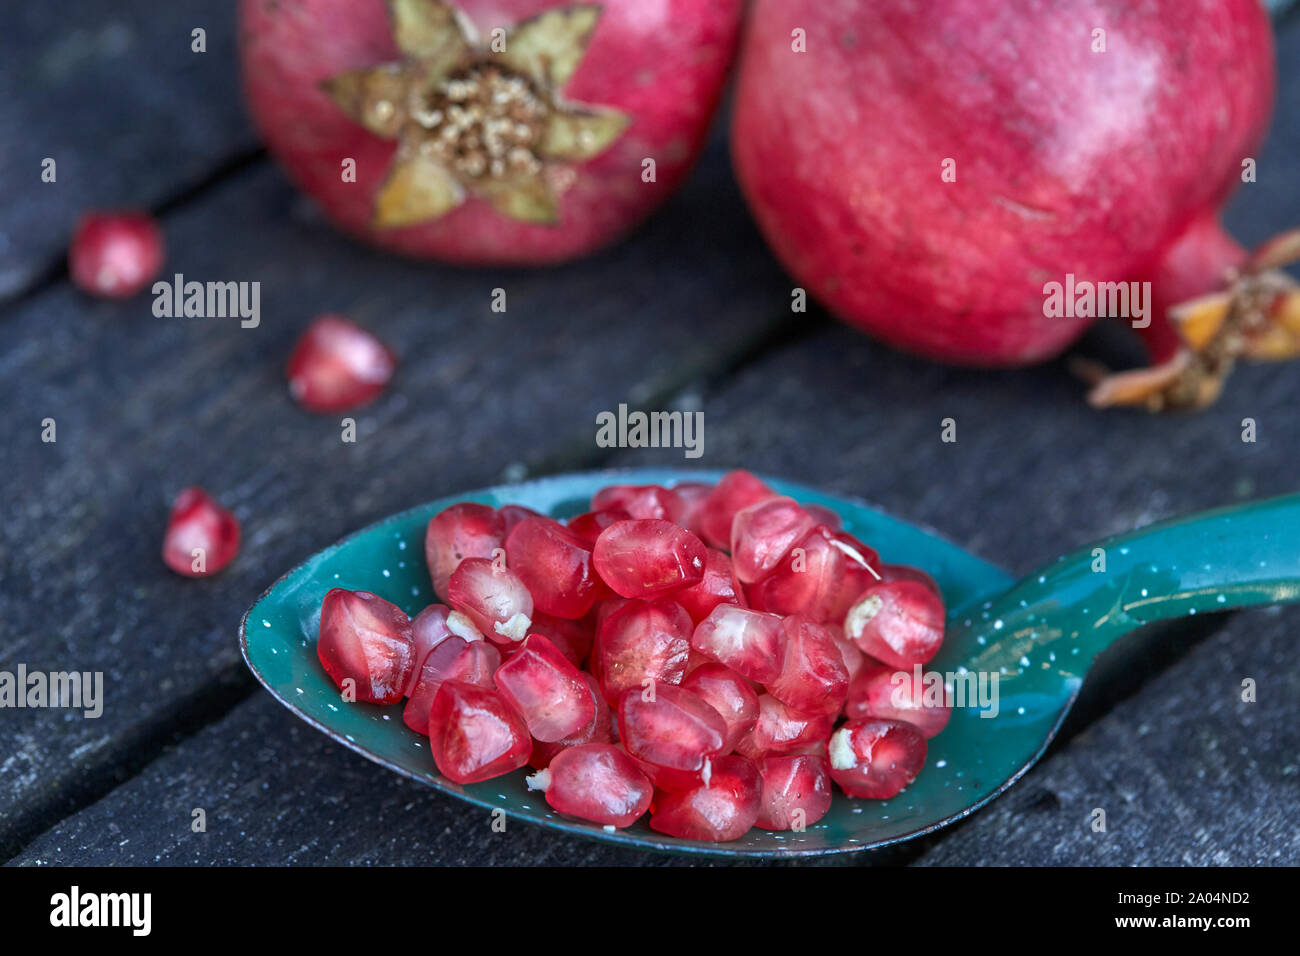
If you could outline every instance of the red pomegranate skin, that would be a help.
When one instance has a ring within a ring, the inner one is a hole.
[[[615,241],[665,201],[681,183],[699,153],[736,49],[743,0],[604,0],[602,15],[581,64],[562,91],[568,102],[623,111],[633,122],[606,151],[571,168],[577,176],[562,197],[558,225],[537,225],[510,220],[476,197],[436,220],[399,228],[371,229],[373,198],[386,176],[396,145],[374,136],[346,116],[321,88],[321,82],[342,72],[399,60],[384,0],[241,0],[239,7],[244,87],[252,115],[268,146],[297,185],[317,200],[331,220],[347,231],[398,253],[461,264],[553,264],[579,257]],[[494,26],[506,27],[551,8],[572,5],[564,0],[464,0],[457,4],[485,37]],[[357,182],[341,182],[341,161],[348,156],[357,160]],[[656,182],[642,182],[643,159],[654,158]]]
[[[1094,282],[1152,280],[1154,299],[1164,305],[1214,288],[1241,251],[1218,226],[1216,210],[1236,183],[1268,124],[1275,81],[1271,30],[1259,0],[1045,0],[992,4],[980,0],[756,0],[743,46],[731,135],[735,168],[754,215],[772,248],[797,281],[836,315],[893,346],[950,363],[995,367],[1030,364],[1061,353],[1094,319],[1044,316],[1044,284],[1071,274]],[[1158,315],[1146,335],[1155,359],[1172,348],[1172,335]],[[807,53],[792,53],[792,30],[805,30]],[[941,181],[944,159],[955,159],[956,182]],[[1105,29],[1106,52],[1093,52],[1093,29]]]

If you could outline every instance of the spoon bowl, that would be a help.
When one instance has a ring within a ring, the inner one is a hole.
[[[241,653],[259,681],[287,708],[335,740],[385,767],[476,805],[571,834],[645,849],[729,857],[790,857],[862,851],[925,834],[970,814],[1010,786],[1040,757],[1061,725],[1095,656],[1121,635],[1148,621],[1248,605],[1300,600],[1299,495],[1253,503],[1154,525],[1063,557],[1017,583],[1008,573],[960,549],[935,532],[900,521],[865,503],[763,476],[776,492],[835,510],[847,530],[878,550],[885,561],[921,566],[937,580],[949,610],[944,645],[923,671],[940,674],[955,697],[951,721],[929,744],[926,764],[913,784],[886,801],[852,799],[836,790],[830,812],[803,832],[750,831],[738,841],[716,844],[670,837],[651,831],[645,821],[615,832],[558,815],[524,785],[524,770],[477,784],[458,786],[437,774],[426,739],[403,724],[400,707],[344,702],[317,659],[315,644],[322,598],[333,587],[372,591],[413,615],[434,601],[422,547],[428,520],[451,503],[468,500],[491,505],[520,504],[561,519],[586,511],[592,494],[611,483],[672,485],[682,481],[716,481],[722,473],[677,469],[638,469],[567,474],[485,489],[431,502],[375,523],[314,555],[274,583],[246,613],[240,627]]]

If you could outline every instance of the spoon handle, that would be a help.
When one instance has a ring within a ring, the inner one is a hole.
[[[1058,637],[1069,637],[1093,657],[1134,628],[1158,620],[1259,605],[1300,601],[1300,493],[1245,503],[1167,520],[1113,537],[1063,557],[1017,583],[985,610],[997,630],[1023,628],[1027,623]]]

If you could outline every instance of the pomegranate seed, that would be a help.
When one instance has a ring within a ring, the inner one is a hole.
[[[848,610],[863,591],[881,580],[879,572],[881,561],[876,551],[846,532],[831,532],[830,543],[846,556],[835,603],[829,619],[840,625]]]
[[[661,767],[628,755],[657,790],[678,792],[692,790],[703,785],[705,777],[711,774],[712,770],[711,758],[706,758],[700,770],[687,771]]]
[[[164,259],[164,242],[161,230],[151,215],[139,212],[101,212],[85,215],[77,225],[69,249],[69,272],[73,283],[83,291],[93,295],[111,298],[131,297],[145,288],[160,274]]]
[[[635,519],[613,523],[600,534],[592,551],[594,565],[602,580],[622,597],[650,599],[698,583],[703,579],[707,551],[698,538],[670,522],[657,519]]]
[[[719,603],[695,628],[691,640],[691,647],[708,658],[728,666],[750,680],[763,684],[778,677],[781,669],[783,635],[780,616]]]
[[[733,520],[731,536],[731,558],[737,577],[743,584],[749,584],[759,580],[775,567],[799,539],[814,526],[813,518],[791,498],[778,496],[765,499],[738,511]]]
[[[502,518],[505,536],[508,536],[515,526],[527,518],[542,518],[546,516],[530,508],[521,505],[507,504],[498,509],[498,513]]]
[[[340,688],[345,688],[344,681],[351,680],[356,700],[388,705],[400,701],[415,663],[413,658],[414,648],[410,620],[401,609],[369,592],[334,588],[327,593],[322,603],[317,652],[324,669]]]
[[[341,316],[323,315],[314,320],[297,342],[290,356],[287,369],[291,395],[307,410],[325,413],[342,411],[370,402],[381,393],[393,375],[397,359],[385,345],[368,332]]]
[[[204,577],[214,575],[226,567],[236,555],[240,541],[240,524],[233,514],[224,508],[202,488],[191,487],[183,490],[174,499],[162,545],[163,562],[173,571],[187,577]]]
[[[735,576],[730,558],[724,553],[715,549],[707,549],[704,574],[697,584],[676,591],[673,596],[687,611],[694,622],[699,623],[719,604],[729,604],[745,607],[747,604],[743,589]]]
[[[760,810],[755,824],[764,829],[778,831],[807,828],[822,818],[829,809],[832,801],[831,782],[828,760],[820,754],[765,756],[758,765],[761,782]]]
[[[908,669],[914,664],[928,662],[938,650],[944,634],[944,611],[941,599],[925,585],[914,581],[876,582],[861,594],[846,613],[844,631],[865,653],[897,668]]]
[[[618,726],[622,741],[629,755],[658,767],[682,771],[698,771],[704,768],[706,759],[718,757],[725,745],[727,726],[722,716],[695,693],[664,683],[651,689],[629,688],[618,701]]]
[[[591,546],[582,538],[559,523],[544,517],[530,517],[519,522],[507,537],[505,545],[509,565],[523,582],[532,596],[535,608],[554,617],[577,619],[587,615],[598,595],[598,580],[592,566]]]
[[[415,731],[427,735],[430,710],[434,698],[443,681],[451,679],[494,690],[494,674],[502,662],[501,654],[496,647],[483,640],[468,642],[458,637],[451,637],[437,645],[426,657],[416,674],[416,679],[403,712],[403,721]]]
[[[471,557],[491,558],[496,548],[502,548],[506,536],[505,521],[498,511],[485,505],[469,502],[450,505],[431,520],[426,531],[425,552],[435,594],[446,600],[450,577],[463,559]]]
[[[934,578],[922,569],[910,565],[894,564],[881,564],[878,568],[882,579],[887,582],[910,580],[923,584],[941,598],[943,594]]]
[[[765,577],[750,586],[747,593],[754,608],[783,615],[799,614],[819,622],[834,620],[838,598],[846,572],[846,557],[844,552],[833,544],[832,531],[819,524],[811,529],[797,541],[785,559],[777,563]],[[837,624],[844,619],[841,612]]]
[[[520,578],[510,570],[486,558],[465,558],[452,575],[448,587],[448,600],[453,607],[465,614],[486,637],[500,644],[523,640],[527,635],[533,611],[532,597]]]
[[[685,689],[693,692],[722,716],[726,724],[726,737],[722,752],[729,753],[735,748],[740,739],[752,729],[758,718],[758,696],[747,681],[740,674],[720,664],[708,662],[688,672],[680,685]]]
[[[413,658],[414,665],[403,695],[410,696],[418,680],[422,663],[436,646],[454,635],[447,625],[447,619],[451,611],[445,605],[431,604],[420,612],[411,622],[411,630],[413,641]]]
[[[761,807],[761,783],[758,771],[752,762],[740,756],[729,755],[715,758],[707,784],[686,792],[662,792],[657,795],[649,826],[659,832],[682,838],[715,842],[731,841],[743,836],[756,822]]]
[[[648,811],[653,794],[650,782],[630,757],[612,744],[590,743],[568,748],[554,757],[547,768],[528,778],[529,789],[543,789],[548,804],[557,812],[606,826],[627,827]]]
[[[686,505],[674,490],[656,485],[633,486],[629,485],[610,485],[598,492],[591,501],[591,510],[598,511],[613,508],[620,508],[628,512],[632,519],[660,519],[679,524]]]
[[[933,737],[945,728],[952,714],[941,682],[927,687],[924,677],[919,687],[914,687],[914,673],[877,662],[866,665],[850,686],[844,714],[851,720],[877,718],[911,723],[927,738]]]
[[[526,764],[531,750],[531,741],[523,721],[496,692],[459,680],[444,680],[436,693],[429,716],[430,747],[438,770],[444,776],[458,784],[474,783],[507,773]]]
[[[582,667],[590,652],[595,637],[588,619],[574,620],[553,617],[536,610],[532,619],[531,631],[542,635],[552,642],[575,667]]]
[[[783,619],[784,647],[781,670],[778,676],[766,684],[767,692],[792,709],[805,713],[837,713],[843,705],[847,694],[849,678],[840,652],[829,629],[797,615]]]
[[[625,690],[631,688],[639,691],[648,679],[664,685],[678,685],[684,675],[690,648],[691,620],[681,606],[667,598],[654,601],[630,601],[605,619],[598,630],[592,656],[594,669],[601,683],[605,697],[611,705],[616,704]]]
[[[736,747],[737,752],[754,759],[769,755],[792,754],[814,750],[820,752],[833,727],[834,716],[828,713],[804,714],[790,708],[769,694],[763,694],[758,697],[759,715],[752,731],[741,738]]]
[[[567,526],[569,530],[584,540],[590,549],[594,545],[596,540],[605,528],[618,521],[628,520],[632,518],[631,514],[622,508],[614,507],[596,511],[590,511],[576,516],[568,521]]]
[[[887,799],[896,795],[914,780],[924,763],[926,754],[926,741],[921,732],[908,723],[888,720],[869,719],[848,722],[832,735],[827,745],[831,777],[848,796],[876,799]]]
[[[704,504],[713,489],[712,485],[701,482],[682,482],[673,486],[672,490],[683,503],[683,509],[676,522],[698,537],[703,537],[701,523]]]
[[[833,625],[826,625],[831,632],[835,643],[840,652],[848,674],[851,686],[852,682],[872,659],[866,655],[851,641],[844,637],[842,629]]]
[[[703,540],[711,547],[726,549],[730,547],[732,524],[735,514],[742,509],[766,498],[774,496],[775,492],[750,472],[742,470],[733,470],[724,475],[699,508],[699,522]]]
[[[538,634],[530,634],[517,651],[496,670],[495,679],[496,689],[523,717],[532,737],[545,742],[554,742],[574,735],[593,724],[595,715],[590,689],[578,671],[548,639]]]
[[[807,513],[812,516],[815,522],[837,532],[842,528],[842,520],[838,513],[827,507],[814,503],[807,503],[802,506]]]
[[[593,702],[593,720],[576,735],[554,742],[534,741],[529,761],[530,765],[537,769],[544,769],[556,754],[570,747],[590,743],[612,743],[615,738],[613,724],[613,711],[606,703],[597,680],[589,672],[580,672]]]

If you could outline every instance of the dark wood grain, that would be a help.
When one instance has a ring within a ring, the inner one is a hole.
[[[0,126],[4,139],[0,152],[0,302],[58,274],[74,224],[85,208],[150,207],[169,204],[259,149],[241,105],[234,39],[234,4],[193,0],[96,2],[92,0],[64,0],[58,3],[9,4],[0,38]],[[191,52],[191,30],[206,29],[207,53]],[[47,156],[57,162],[57,182],[41,182],[42,162]]]

